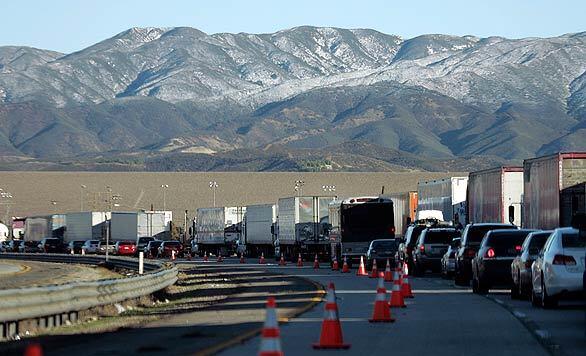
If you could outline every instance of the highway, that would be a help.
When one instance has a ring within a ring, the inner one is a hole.
[[[302,269],[293,265],[281,267],[273,263],[262,265],[253,263],[241,264],[233,257],[223,263],[195,261],[176,261],[183,275],[170,298],[174,298],[197,297],[195,303],[179,304],[172,310],[155,309],[141,322],[130,327],[120,324],[118,329],[91,334],[75,335],[71,328],[62,333],[57,330],[46,336],[34,339],[44,345],[46,355],[73,354],[101,355],[134,354],[218,354],[230,356],[253,355],[258,353],[260,338],[254,334],[258,332],[264,319],[264,305],[268,294],[276,297],[279,316],[281,320],[281,341],[285,355],[313,355],[336,352],[352,355],[414,354],[463,355],[517,355],[521,354],[542,355],[581,355],[586,346],[584,304],[563,303],[559,309],[545,310],[535,308],[527,301],[511,300],[506,291],[496,289],[486,296],[474,295],[469,288],[454,287],[453,282],[434,275],[411,279],[415,298],[406,300],[407,308],[391,310],[396,322],[391,324],[372,324],[367,321],[371,316],[375,297],[376,279],[331,271],[323,265],[321,269],[315,270],[307,264]],[[310,345],[318,340],[324,311],[324,303],[320,301],[321,286],[326,286],[330,282],[335,283],[344,339],[352,347],[346,351],[314,351]],[[5,354],[22,354],[22,342],[11,342],[0,349]],[[189,284],[198,286],[192,293],[183,289]]]

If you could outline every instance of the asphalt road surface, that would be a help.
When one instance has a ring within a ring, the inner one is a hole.
[[[469,289],[456,289],[447,281],[436,278],[412,278],[415,298],[406,300],[407,308],[391,310],[396,322],[391,324],[372,324],[368,322],[372,312],[377,280],[321,269],[289,267],[282,272],[301,275],[326,285],[331,281],[336,285],[338,303],[344,336],[344,341],[352,345],[348,351],[337,351],[353,355],[381,355],[385,354],[402,355],[544,355],[549,354],[535,337],[515,316],[495,302],[481,296],[473,295]],[[281,326],[282,343],[285,354],[294,355],[317,355],[325,352],[312,349],[311,343],[318,341],[323,314],[323,303],[311,311]],[[222,356],[252,355],[257,352],[260,341],[258,337],[242,345],[225,351]],[[387,290],[392,286],[388,282]]]

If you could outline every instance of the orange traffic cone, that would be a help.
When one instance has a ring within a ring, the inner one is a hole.
[[[241,253],[240,257],[240,261],[238,261],[242,264],[246,263],[245,260],[244,255],[243,257],[243,253]]]
[[[377,292],[374,305],[373,315],[369,322],[393,322],[396,320],[391,317],[390,307],[386,299],[386,289],[384,285],[384,275],[381,271],[379,278],[377,289]]]
[[[38,344],[31,344],[26,347],[24,352],[24,356],[42,356],[43,354],[43,352],[41,346]]]
[[[286,266],[286,262],[282,253],[281,256],[279,263],[279,266]]]
[[[218,253],[217,262],[223,262],[223,258],[220,253],[219,255]]]
[[[410,284],[408,274],[404,273],[402,277],[401,290],[403,298],[414,298]]]
[[[264,255],[264,253],[261,253],[261,256],[259,260],[259,264],[264,264],[266,263]]]
[[[350,271],[349,266],[347,262],[347,258],[348,257],[344,256],[344,260],[343,264],[342,273],[349,273]]]
[[[204,256],[203,261],[206,262],[208,262],[208,256],[206,251],[204,254]]]
[[[385,267],[384,277],[384,281],[387,282],[392,282],[393,280],[393,276],[390,267],[390,263],[389,259],[387,259],[386,268]]]
[[[301,255],[302,254],[299,254],[297,263],[297,267],[303,267],[303,261]]]
[[[320,268],[319,263],[318,256],[316,253],[313,266],[314,269],[318,269]]]
[[[401,288],[401,279],[399,273],[399,267],[396,271],[395,269],[393,280],[394,280],[391,294],[391,298],[389,303],[390,307],[394,308],[399,307],[403,308],[406,307],[402,293]]]
[[[363,256],[361,256],[360,260],[360,264],[356,275],[359,276],[368,276],[368,274],[366,271],[365,264],[364,266]]]
[[[378,276],[378,271],[376,259],[374,259],[373,262],[373,264],[370,276],[368,277],[371,278],[377,278]]]
[[[274,297],[269,297],[266,306],[266,319],[262,331],[261,344],[258,356],[283,356],[284,354],[281,350],[280,333],[276,311],[276,303]]]
[[[339,269],[339,265],[336,257],[334,257],[334,260],[332,266],[332,271],[338,271]]]
[[[334,284],[330,282],[326,298],[325,313],[321,331],[319,343],[312,344],[314,349],[346,349],[350,348],[350,344],[346,344],[343,342],[343,338],[340,321],[339,322],[338,308],[336,302],[335,289]]]

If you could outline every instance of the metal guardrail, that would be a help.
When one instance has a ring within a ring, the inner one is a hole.
[[[129,276],[120,278],[91,281],[72,282],[63,284],[0,290],[0,323],[10,322],[80,311],[99,306],[111,304],[144,296],[165,288],[177,282],[177,268],[171,264],[155,261],[149,261],[144,264],[146,274]],[[103,256],[52,255],[46,254],[23,254],[1,253],[0,259],[35,260],[33,261],[87,264],[97,264],[106,260]],[[109,262],[118,267],[138,270],[138,261],[132,258],[120,257],[110,257]]]

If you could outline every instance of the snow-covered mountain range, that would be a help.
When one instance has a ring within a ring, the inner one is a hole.
[[[511,161],[559,150],[586,150],[586,32],[550,38],[507,39],[499,37],[479,38],[471,36],[425,35],[407,40],[368,29],[299,27],[270,34],[225,33],[209,35],[193,28],[175,28],[133,28],[71,55],[25,47],[0,47],[0,155],[5,160],[60,160],[96,154],[175,155],[203,157],[243,149],[318,150],[326,160],[329,150],[351,142],[364,142],[372,146],[438,160],[479,155]],[[346,163],[338,162],[342,170]]]

